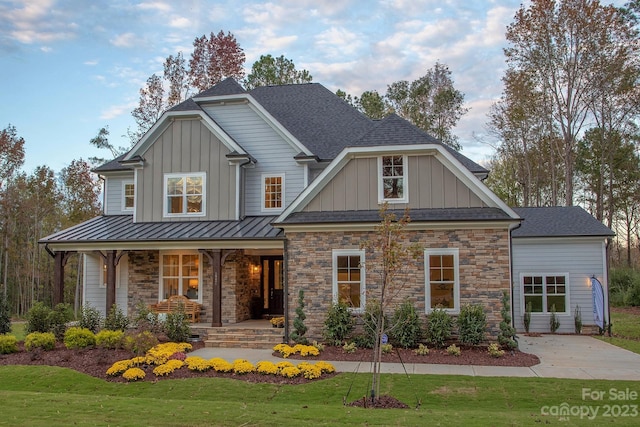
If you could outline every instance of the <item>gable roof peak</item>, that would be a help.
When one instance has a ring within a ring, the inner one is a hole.
[[[231,95],[235,95],[247,93],[245,89],[232,77],[227,77],[210,88],[203,91],[194,96],[194,98],[199,98],[217,96]]]

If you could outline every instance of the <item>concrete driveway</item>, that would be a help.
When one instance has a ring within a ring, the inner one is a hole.
[[[536,376],[545,377],[593,379],[630,380],[640,380],[640,355],[607,343],[589,336],[561,335],[545,335],[538,337],[519,336],[520,351],[535,354],[540,358],[541,363],[530,368]]]

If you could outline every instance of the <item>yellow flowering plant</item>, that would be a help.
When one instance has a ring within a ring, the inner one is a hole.
[[[231,372],[233,369],[233,365],[227,361],[221,358],[212,358],[209,362],[214,370],[217,372]]]
[[[198,356],[190,356],[185,359],[185,364],[189,370],[193,371],[204,372],[210,369],[213,367],[210,362],[203,358]]]
[[[250,362],[244,359],[236,359],[233,363],[233,372],[237,374],[245,374],[254,372],[256,369],[254,365]]]
[[[184,364],[184,362],[180,360],[174,359],[170,359],[166,363],[159,365],[155,368],[154,367],[153,373],[157,376],[164,376],[168,375],[172,373],[176,370],[181,368]]]
[[[124,378],[129,381],[136,381],[140,379],[144,379],[146,375],[144,371],[140,368],[134,367],[135,368],[130,368],[126,370],[123,374],[123,378]]]
[[[270,361],[261,361],[256,364],[256,371],[259,373],[269,375],[277,375],[279,370],[277,366],[277,365]]]
[[[116,362],[107,370],[106,374],[109,376],[116,376],[120,375],[132,366],[133,366],[133,364],[131,360],[121,360]]]

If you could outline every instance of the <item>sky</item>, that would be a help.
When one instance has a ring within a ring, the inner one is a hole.
[[[30,174],[37,166],[46,165],[58,172],[76,159],[94,156],[107,157],[109,153],[93,148],[89,142],[102,126],[109,126],[111,144],[128,147],[127,128],[137,128],[130,112],[138,105],[140,89],[154,72],[162,76],[164,58],[181,51],[186,58],[190,57],[194,38],[222,30],[233,34],[246,54],[245,71],[263,55],[284,56],[312,74],[313,80],[334,92],[339,88],[356,97],[368,89],[384,94],[388,85],[399,80],[414,80],[422,76],[439,61],[450,68],[455,88],[465,94],[465,107],[469,109],[454,131],[463,147],[462,153],[476,162],[485,162],[492,154],[495,141],[485,127],[490,106],[500,98],[505,64],[503,50],[506,46],[505,31],[521,4],[521,0],[286,0],[266,2],[245,0],[159,0],[137,1],[111,0],[0,0],[0,130],[11,124],[25,140],[25,171]]]

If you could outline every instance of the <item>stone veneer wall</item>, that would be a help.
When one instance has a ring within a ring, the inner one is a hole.
[[[251,297],[255,295],[260,295],[260,274],[251,274],[250,265],[259,265],[259,257],[253,256],[246,256],[240,251],[228,256],[223,266],[222,277],[222,324],[233,324],[250,318],[249,306]],[[141,302],[146,305],[158,302],[159,280],[159,251],[132,251],[128,253],[129,267],[129,279],[128,312],[135,316],[137,311],[136,306]],[[203,255],[202,278],[202,303],[204,308],[200,322],[205,323],[211,323],[212,317],[213,272],[212,266],[207,256]]]
[[[462,229],[458,230],[439,230],[411,231],[407,233],[411,242],[417,242],[426,248],[459,248],[460,304],[480,304],[486,308],[489,337],[496,338],[499,330],[502,290],[510,291],[509,235],[507,229]],[[288,285],[289,321],[294,320],[299,288],[305,291],[307,337],[321,340],[323,325],[327,311],[332,303],[332,249],[358,249],[361,242],[374,232],[291,232],[287,234],[288,244]],[[419,260],[410,262],[404,274],[405,285],[393,301],[399,304],[406,298],[410,299],[425,321],[425,283],[424,260],[422,255]],[[367,298],[375,297],[379,278],[369,272],[366,277],[367,285]],[[365,262],[370,264],[376,261],[375,255],[367,250]]]

